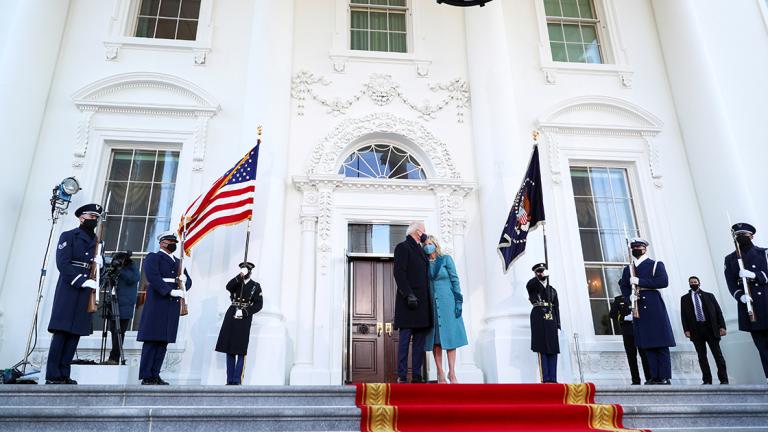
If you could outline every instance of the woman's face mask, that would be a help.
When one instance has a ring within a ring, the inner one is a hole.
[[[434,244],[426,244],[424,247],[424,252],[429,255],[435,252],[436,248]]]

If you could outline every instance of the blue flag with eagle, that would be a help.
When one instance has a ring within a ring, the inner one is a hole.
[[[498,251],[503,261],[504,273],[508,271],[514,261],[525,251],[528,233],[537,227],[545,218],[540,170],[538,146],[534,146],[534,148],[525,177],[517,194],[501,235],[498,246]]]

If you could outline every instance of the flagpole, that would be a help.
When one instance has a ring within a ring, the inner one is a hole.
[[[248,256],[249,246],[251,231],[251,226],[253,213],[255,209],[255,200],[254,198],[252,206],[251,214],[248,219],[246,236],[243,262],[248,262]],[[258,124],[257,129],[257,145],[261,145],[262,130],[262,126]],[[254,179],[255,182],[255,176]]]
[[[544,247],[544,261],[548,268],[549,264],[548,263],[548,250],[547,243],[546,224],[546,220],[542,222],[543,245]],[[533,130],[532,135],[534,148],[538,147],[538,143],[540,136],[540,132],[537,130]]]

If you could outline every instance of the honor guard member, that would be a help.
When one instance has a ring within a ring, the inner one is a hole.
[[[668,287],[668,276],[663,262],[650,259],[647,254],[648,241],[638,238],[633,238],[630,244],[632,256],[632,262],[635,268],[635,277],[631,276],[629,266],[624,268],[622,277],[618,283],[624,297],[629,298],[631,303],[637,302],[639,317],[633,318],[633,327],[636,347],[645,352],[650,370],[651,380],[646,384],[671,384],[671,361],[669,348],[676,345],[667,311],[663,300],[658,290]],[[632,292],[633,284],[639,288],[639,298]]]
[[[87,204],[77,209],[74,214],[80,221],[80,227],[62,233],[59,239],[56,254],[56,263],[59,275],[55,292],[48,331],[53,334],[49,350],[46,373],[46,384],[78,384],[70,376],[70,365],[75,353],[80,337],[92,334],[92,312],[87,311],[89,299],[92,291],[98,289],[97,282],[89,277],[93,265],[103,266],[103,258],[93,256],[97,242],[95,231],[103,208],[98,204]]]
[[[739,330],[749,332],[759,353],[765,377],[768,381],[768,249],[756,246],[751,242],[756,231],[755,227],[747,223],[738,223],[731,226],[741,253],[744,269],[740,270],[736,250],[725,257],[725,276],[729,290],[738,303],[737,308],[738,312]],[[748,315],[746,304],[751,300],[756,321],[751,321]],[[742,278],[746,278],[750,289],[749,295],[745,292],[742,282]]]
[[[625,351],[630,369],[632,385],[637,385],[641,384],[641,380],[637,361],[638,351],[640,355],[643,371],[646,382],[650,381],[651,377],[646,356],[643,350],[638,350],[635,341],[633,327],[633,321],[631,302],[622,295],[615,297],[613,302],[609,311],[609,317],[616,321],[616,326],[620,328],[623,340]]]
[[[182,275],[178,274],[180,260],[173,255],[179,240],[173,231],[167,231],[158,236],[160,251],[148,254],[144,260],[143,270],[147,283],[147,292],[137,336],[137,340],[143,342],[140,364],[139,377],[142,385],[169,385],[159,375],[165,356],[168,344],[176,341],[181,306],[180,299],[184,294],[182,290],[178,289],[177,278],[188,291],[191,287],[192,282],[186,271]]]
[[[263,305],[262,291],[260,284],[250,279],[255,264],[248,262],[239,263],[240,272],[226,284],[226,289],[230,294],[231,304],[227,310],[220,331],[215,350],[226,354],[227,374],[227,385],[240,385],[242,381],[244,363],[248,348],[250,331],[253,315],[260,311]]]
[[[540,263],[531,267],[536,276],[529,280],[526,286],[530,301],[533,306],[530,315],[531,337],[531,350],[538,353],[542,382],[547,383],[557,383],[557,357],[559,353],[559,347],[558,332],[560,328],[559,303],[556,290],[548,282],[548,269],[546,263]]]

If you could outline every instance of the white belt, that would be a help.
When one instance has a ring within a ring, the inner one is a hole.
[[[176,279],[174,278],[163,278],[161,279],[165,282],[171,283],[175,283],[176,281]]]

